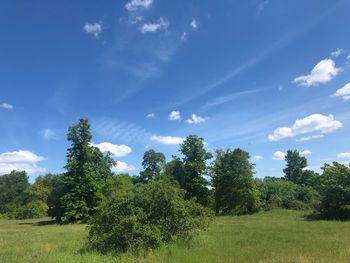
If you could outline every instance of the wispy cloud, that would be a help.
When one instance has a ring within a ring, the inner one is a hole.
[[[169,21],[165,20],[165,19],[161,17],[156,21],[158,22],[152,23],[147,23],[143,24],[140,30],[143,34],[148,33],[154,33],[161,30],[166,30],[169,26]]]
[[[335,51],[331,52],[330,56],[333,58],[337,58],[338,57],[344,53],[345,53],[345,50],[341,48],[337,48]]]
[[[263,1],[262,1],[258,4],[257,9],[257,14],[260,15],[265,8],[269,3],[269,0],[265,0]]]
[[[191,21],[190,26],[191,26],[193,30],[197,30],[199,25],[199,23],[195,18]]]
[[[44,129],[40,131],[40,133],[43,139],[47,140],[51,140],[56,138],[56,132],[54,130],[50,129],[46,128],[48,129]]]
[[[10,110],[14,109],[14,106],[10,104],[6,103],[1,103],[0,106],[0,108]]]
[[[195,114],[192,114],[190,119],[188,119],[187,118],[186,123],[191,124],[198,124],[203,123],[207,120],[206,119],[202,117]]]
[[[298,142],[310,141],[311,140],[324,138],[325,136],[322,134],[318,134],[320,135],[314,135],[302,137],[296,140]]]
[[[208,103],[204,106],[206,108],[211,107],[218,106],[222,104],[226,103],[241,97],[248,95],[253,94],[259,91],[259,90],[255,89],[257,90],[249,90],[238,92],[231,93],[224,96],[221,96],[214,99]]]
[[[100,23],[92,23],[86,22],[83,28],[83,29],[87,34],[91,34],[92,35],[96,38],[98,38],[102,31],[102,24]]]
[[[153,0],[132,0],[125,4],[125,8],[129,11],[135,11],[139,9],[146,9],[150,8],[153,2]]]
[[[343,98],[345,100],[350,100],[350,83],[348,83],[341,88],[336,91],[333,95],[334,96]]]
[[[178,111],[172,111],[169,115],[169,117],[168,115],[169,120],[173,121],[177,120],[181,120],[181,113]]]
[[[146,118],[154,118],[155,117],[155,113],[150,113],[146,115]]]
[[[165,136],[160,136],[154,135],[150,137],[150,140],[161,144],[170,145],[177,145],[183,143],[183,141],[186,139],[181,137]]]

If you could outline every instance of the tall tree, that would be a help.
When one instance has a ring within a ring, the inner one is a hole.
[[[116,162],[108,154],[104,155],[98,148],[91,146],[91,139],[92,137],[89,123],[87,119],[80,119],[79,123],[69,127],[68,135],[68,139],[71,143],[71,147],[67,150],[67,163],[64,168],[68,171],[63,176],[63,195],[60,199],[60,209],[57,209],[58,214],[56,215],[57,219],[65,223],[77,221],[84,221],[88,219],[91,214],[93,214],[101,198],[100,191],[105,181],[112,175],[111,168]]]
[[[209,192],[207,179],[205,177],[207,170],[207,160],[212,159],[212,154],[206,151],[204,145],[204,140],[195,135],[189,135],[181,145],[180,151],[183,155],[182,164],[183,173],[177,173],[176,178],[181,187],[186,190],[186,198],[196,198],[198,202],[204,205],[207,205],[208,201]]]
[[[304,173],[304,170],[307,166],[307,159],[304,157],[299,155],[301,154],[296,150],[292,151],[293,150],[289,150],[285,158],[286,162],[286,167],[283,171],[285,174],[285,179],[286,179],[296,184],[301,185],[305,184],[307,179],[304,177],[308,175],[308,173]]]
[[[161,173],[164,168],[166,161],[165,162],[165,157],[163,153],[157,152],[151,149],[151,150],[146,151],[143,156],[143,159],[142,164],[145,170],[140,173],[140,178],[143,183],[146,183],[153,179],[159,177]]]
[[[254,165],[249,162],[249,154],[241,149],[230,150],[229,149],[225,151],[221,150],[216,150],[216,157],[212,167],[212,182],[215,192],[214,191],[215,201],[216,213],[229,214],[234,214],[239,215],[252,213],[258,211],[260,204],[259,192],[255,184],[253,176],[253,171]]]

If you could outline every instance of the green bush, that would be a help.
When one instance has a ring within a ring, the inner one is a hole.
[[[47,216],[47,212],[48,208],[47,204],[41,201],[32,201],[18,208],[14,211],[13,216],[16,219],[24,219],[41,218]]]
[[[209,222],[211,216],[211,212],[193,201],[188,201],[184,199],[185,192],[172,184],[168,179],[160,179],[144,185],[135,186],[132,191],[125,191],[117,192],[103,203],[91,220],[89,226],[89,234],[88,239],[90,247],[101,252],[124,252],[128,250],[138,251],[157,247],[164,243],[170,242],[179,239],[186,239],[190,238],[200,229],[204,228]]]
[[[321,177],[321,190],[322,198],[320,208],[319,210],[324,217],[331,218],[350,219],[350,167],[334,162],[333,165],[326,165],[321,169],[323,169],[323,173]]]
[[[282,208],[299,210],[308,209],[314,209],[318,208],[320,201],[320,196],[318,192],[312,188],[307,186],[303,186],[297,185],[287,180],[276,178],[266,177],[263,181],[257,182],[258,187],[261,193],[265,208],[268,210],[276,208]]]

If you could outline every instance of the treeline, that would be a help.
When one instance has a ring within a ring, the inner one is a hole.
[[[242,215],[275,208],[300,209],[314,209],[321,217],[350,219],[350,167],[335,162],[331,165],[325,164],[320,175],[307,169],[307,159],[300,155],[298,151],[288,151],[286,158],[286,166],[283,178],[267,177],[263,179],[254,179],[254,165],[250,161],[249,153],[240,149],[216,150],[214,155],[206,150],[203,139],[190,134],[180,146],[181,157],[174,156],[168,163],[163,153],[149,150],[144,153],[142,164],[143,170],[138,176],[130,176],[126,174],[115,174],[110,170],[116,163],[109,154],[104,154],[97,148],[90,145],[92,137],[88,120],[82,118],[79,123],[69,127],[68,136],[71,145],[67,152],[66,172],[62,174],[39,176],[33,184],[29,184],[26,173],[14,171],[0,177],[0,216],[19,219],[41,217],[49,215],[60,223],[89,222],[89,243],[91,247],[100,251],[124,251],[129,249],[154,248],[165,242],[189,238],[199,230],[207,226],[213,214],[220,215]]]

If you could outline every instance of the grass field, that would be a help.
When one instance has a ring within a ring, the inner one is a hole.
[[[307,221],[302,217],[306,212],[281,210],[275,210],[270,212],[265,212],[250,216],[234,217],[219,217],[215,219],[208,231],[203,232],[188,244],[172,244],[149,253],[144,257],[135,257],[131,255],[124,255],[120,257],[116,257],[89,252],[83,250],[86,231],[84,225],[74,225],[60,226],[50,224],[46,225],[38,224],[41,220],[24,220],[20,221],[8,220],[0,220],[0,263],[25,262],[41,262],[45,263],[56,262],[73,263],[86,262],[167,262],[198,262],[202,263],[209,262],[258,262],[263,263],[272,262],[312,262],[323,263],[339,262],[350,263],[350,222],[324,221]]]

